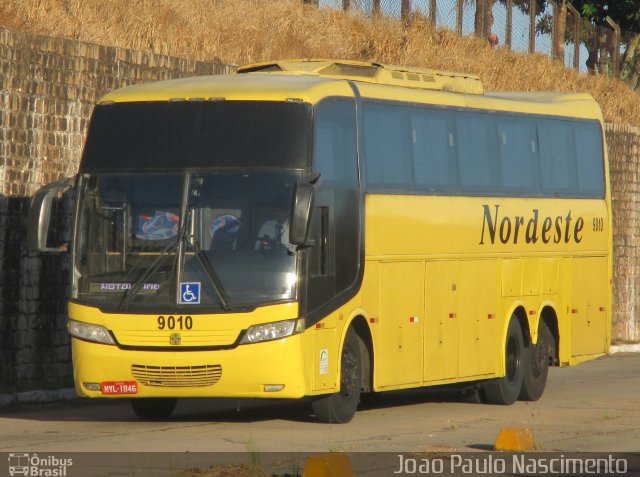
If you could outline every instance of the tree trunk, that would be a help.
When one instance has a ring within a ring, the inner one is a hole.
[[[485,0],[484,13],[484,20],[483,24],[484,28],[484,33],[483,37],[486,38],[492,33],[492,29],[494,20],[493,13],[493,6],[496,0]]]
[[[374,16],[378,16],[380,13],[380,0],[373,0],[373,12]]]
[[[636,90],[636,91],[640,89],[640,41],[637,41],[635,46],[635,51],[633,63],[628,83],[632,89]]]
[[[588,53],[588,57],[586,61],[586,66],[589,74],[596,74],[598,70],[598,51],[599,53],[598,27],[594,25],[588,24],[589,28],[584,28],[582,32],[582,40]]]
[[[476,0],[476,8],[474,20],[475,35],[481,38],[487,39],[491,32],[493,24],[493,15],[492,11],[495,0]]]
[[[405,24],[409,22],[411,17],[411,4],[410,0],[402,0],[401,3],[401,18],[402,20]]]
[[[484,10],[484,6],[485,0],[475,0],[476,6],[474,21],[474,30],[477,37],[482,37],[483,29],[484,16],[483,14]]]
[[[604,27],[597,27],[597,35],[599,55],[599,73],[607,75],[608,71],[608,62],[609,56],[607,46],[607,33]]]
[[[640,44],[640,33],[639,33],[629,39],[626,46],[621,68],[620,73],[620,78],[624,81],[630,80],[630,76],[638,59],[637,49]]]
[[[566,29],[567,15],[567,0],[558,0],[558,6],[556,18],[554,20],[554,33],[553,58],[564,62],[565,54]]]
[[[588,57],[586,61],[587,70],[589,74],[594,74],[597,72],[598,58],[598,49],[597,45],[593,47],[587,46],[588,53]]]

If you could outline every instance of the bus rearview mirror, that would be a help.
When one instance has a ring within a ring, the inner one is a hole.
[[[61,195],[73,186],[74,178],[73,177],[54,182],[46,185],[38,190],[33,196],[29,212],[27,238],[29,250],[35,252],[61,252],[67,250],[67,244],[62,244],[59,246],[48,246],[48,240],[53,204],[53,200]]]

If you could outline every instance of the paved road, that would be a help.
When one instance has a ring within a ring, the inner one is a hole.
[[[321,452],[334,451],[390,451],[415,452],[444,450],[459,451],[490,449],[501,427],[529,426],[542,450],[640,452],[640,354],[621,354],[595,360],[573,368],[552,369],[544,396],[536,403],[519,402],[511,406],[496,406],[459,402],[456,394],[421,390],[380,394],[364,403],[352,422],[346,425],[329,425],[312,422],[305,402],[213,399],[183,400],[179,403],[173,419],[167,422],[140,422],[135,418],[126,401],[78,401],[53,405],[42,405],[0,410],[0,452],[139,451],[244,452],[248,450]]]

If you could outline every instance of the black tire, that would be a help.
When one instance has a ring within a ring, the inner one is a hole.
[[[177,403],[177,398],[135,398],[130,400],[133,412],[142,420],[160,420],[169,418],[174,410]]]
[[[505,347],[505,376],[501,378],[488,381],[484,386],[484,396],[487,403],[505,405],[513,404],[518,398],[520,394],[526,366],[527,356],[525,349],[522,330],[518,320],[514,314],[511,318],[507,332]]]
[[[362,353],[360,347],[364,345],[354,329],[350,328],[347,333],[342,351],[341,360],[340,391],[335,393],[315,398],[312,402],[312,408],[317,421],[325,423],[347,423],[353,418],[359,403],[362,385]]]
[[[537,401],[543,394],[546,384],[553,341],[552,333],[545,322],[541,321],[539,325],[537,344],[529,346],[526,350],[527,357],[522,386],[519,399],[525,401]]]

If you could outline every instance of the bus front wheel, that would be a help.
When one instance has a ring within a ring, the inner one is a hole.
[[[501,378],[488,381],[485,385],[483,390],[486,401],[491,404],[499,404],[506,405],[513,404],[518,398],[520,394],[524,377],[524,371],[526,368],[527,354],[526,356],[522,330],[519,322],[515,315],[511,317],[507,333],[505,348],[505,376]]]
[[[340,392],[315,398],[312,402],[312,409],[318,421],[325,423],[347,423],[353,418],[359,402],[362,385],[362,378],[361,341],[354,329],[350,328],[347,333],[343,347],[341,358]]]
[[[553,341],[553,336],[549,328],[545,322],[541,321],[539,325],[538,338],[536,345],[531,344],[526,350],[528,357],[521,391],[519,397],[520,400],[529,401],[537,401],[542,395],[546,385],[550,358],[551,354],[550,351]]]
[[[146,420],[155,420],[166,419],[170,417],[177,403],[177,398],[134,398],[130,400],[133,412],[141,419]]]

